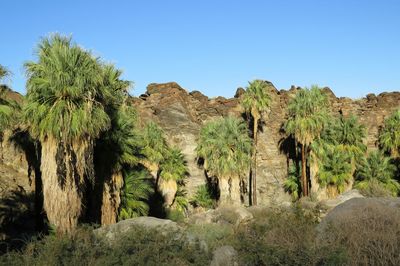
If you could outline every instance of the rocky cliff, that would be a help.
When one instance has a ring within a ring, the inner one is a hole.
[[[210,98],[197,91],[189,92],[182,88],[175,82],[160,84],[150,84],[147,88],[147,93],[133,99],[133,104],[137,107],[140,116],[143,120],[152,119],[162,127],[167,135],[169,143],[178,147],[182,150],[186,158],[190,174],[187,184],[188,194],[191,195],[196,191],[196,187],[206,182],[204,171],[197,165],[195,152],[196,140],[203,122],[219,117],[231,115],[239,117],[243,116],[243,110],[240,105],[240,98],[244,89],[238,89],[234,98],[228,99],[222,97]],[[287,117],[287,104],[299,88],[293,87],[289,90],[277,90],[272,83],[269,83],[269,90],[272,100],[270,112],[264,115],[262,131],[259,135],[258,152],[258,166],[257,191],[259,204],[277,204],[290,201],[289,196],[284,192],[283,183],[287,175],[288,157],[282,145],[282,141],[285,137],[281,129]],[[323,89],[328,93],[331,105],[331,109],[334,114],[342,113],[346,116],[352,114],[357,115],[362,123],[367,127],[367,137],[365,141],[369,149],[375,149],[379,130],[383,123],[384,119],[400,106],[400,92],[384,93],[378,95],[370,94],[360,100],[353,100],[349,98],[337,98],[329,88]]]

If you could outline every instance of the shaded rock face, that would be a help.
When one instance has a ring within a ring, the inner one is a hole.
[[[189,92],[182,88],[175,82],[160,84],[150,84],[144,97],[131,99],[133,103],[137,108],[142,121],[151,119],[158,123],[165,131],[169,144],[181,149],[186,159],[190,174],[186,185],[189,197],[194,194],[198,186],[206,182],[204,170],[197,164],[195,151],[197,138],[201,127],[205,122],[219,117],[232,115],[238,117],[243,117],[243,110],[239,103],[244,90],[239,89],[234,98],[228,99],[220,97],[210,99],[198,91]],[[287,104],[299,88],[294,86],[288,91],[283,90],[278,91],[271,82],[268,87],[272,100],[270,112],[264,114],[262,129],[259,134],[257,160],[258,165],[257,174],[257,192],[259,205],[272,205],[290,201],[290,197],[284,192],[283,183],[287,175],[289,161],[287,151],[281,147],[281,143],[285,136],[281,129],[287,118]],[[376,148],[379,131],[385,118],[400,107],[400,92],[384,93],[377,96],[371,94],[364,98],[357,100],[352,100],[348,98],[337,98],[329,88],[324,88],[329,97],[332,112],[337,115],[341,113],[346,116],[353,114],[358,116],[362,124],[366,125],[367,129],[366,143],[369,149]]]

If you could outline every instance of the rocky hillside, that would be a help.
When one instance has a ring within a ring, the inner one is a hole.
[[[179,147],[183,152],[186,158],[190,174],[187,185],[189,195],[195,192],[197,186],[206,182],[204,171],[197,166],[195,151],[197,137],[202,124],[206,121],[217,117],[231,115],[239,117],[243,115],[243,110],[240,105],[240,99],[243,89],[239,88],[234,98],[228,99],[221,97],[209,98],[198,91],[189,92],[174,82],[160,84],[150,84],[147,88],[147,93],[133,99],[133,103],[137,108],[143,121],[150,119],[154,120],[164,129],[170,143]],[[287,175],[288,163],[288,153],[285,149],[284,135],[281,129],[287,115],[287,104],[298,88],[293,86],[290,90],[277,90],[271,82],[269,88],[272,99],[271,111],[265,115],[263,129],[259,136],[258,155],[258,173],[257,184],[259,203],[265,205],[285,202],[290,200],[289,196],[283,191],[283,182]],[[344,115],[355,114],[367,128],[367,136],[366,143],[369,149],[375,149],[379,130],[385,118],[400,106],[400,92],[384,93],[378,95],[370,94],[360,100],[353,100],[349,98],[337,98],[329,88],[324,88],[329,95],[332,111],[336,114],[344,113]]]

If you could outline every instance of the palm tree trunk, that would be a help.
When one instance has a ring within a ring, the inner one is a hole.
[[[231,178],[230,187],[230,197],[233,205],[241,205],[241,201],[240,184],[240,177],[238,176],[236,177]]]
[[[123,177],[122,172],[114,173],[109,181],[104,183],[103,196],[102,200],[101,215],[101,225],[108,225],[116,223],[117,221],[118,212],[121,201],[120,192],[121,194],[121,189],[123,185]]]
[[[41,166],[43,186],[44,208],[50,223],[56,227],[58,233],[67,233],[73,231],[76,227],[79,219],[83,212],[83,193],[86,181],[94,178],[93,157],[93,144],[89,141],[77,141],[70,143],[63,143],[49,137],[42,144],[42,155]]]
[[[178,188],[177,183],[176,181],[172,179],[168,180],[164,180],[163,178],[159,178],[158,188],[160,192],[164,199],[164,204],[166,208],[170,208],[173,203]]]
[[[302,177],[301,175],[302,180],[302,184],[303,196],[308,196],[307,182],[306,171],[306,165],[305,150],[305,146],[303,143],[301,148],[302,164]]]
[[[219,189],[220,191],[219,204],[229,204],[231,201],[230,195],[230,191],[229,178],[225,177],[221,177],[220,179],[219,177]]]
[[[258,118],[256,117],[254,117],[253,133],[254,139],[253,161],[252,180],[252,205],[257,205],[257,184],[256,180],[257,170],[257,152],[258,132]]]

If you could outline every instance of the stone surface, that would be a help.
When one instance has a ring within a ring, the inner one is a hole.
[[[358,190],[354,189],[349,191],[348,191],[340,195],[334,199],[330,199],[322,201],[321,203],[329,209],[331,209],[351,199],[356,198],[364,198],[364,197]]]
[[[212,262],[211,260],[210,266],[231,266],[238,265],[237,258],[237,251],[231,246],[222,246],[213,251],[213,255]]]
[[[114,240],[120,234],[125,233],[131,229],[137,227],[142,227],[149,230],[158,230],[162,233],[180,232],[182,229],[178,224],[170,220],[165,219],[161,219],[153,217],[138,217],[135,218],[124,220],[112,225],[105,226],[95,230],[95,233],[100,236],[103,236],[110,240]]]
[[[245,223],[253,219],[252,213],[244,207],[240,206],[221,206],[216,209],[206,211],[202,213],[198,213],[194,214],[189,217],[189,224],[208,224],[212,223],[229,224],[236,226],[241,225],[239,224]]]
[[[321,232],[329,228],[330,225],[334,225],[336,223],[340,223],[351,217],[351,219],[357,219],[361,217],[355,217],[354,214],[361,215],[368,215],[375,219],[374,215],[386,215],[382,212],[385,210],[400,217],[400,198],[353,198],[348,200],[343,203],[338,205],[333,209],[323,218],[321,222],[318,226],[318,230]]]

